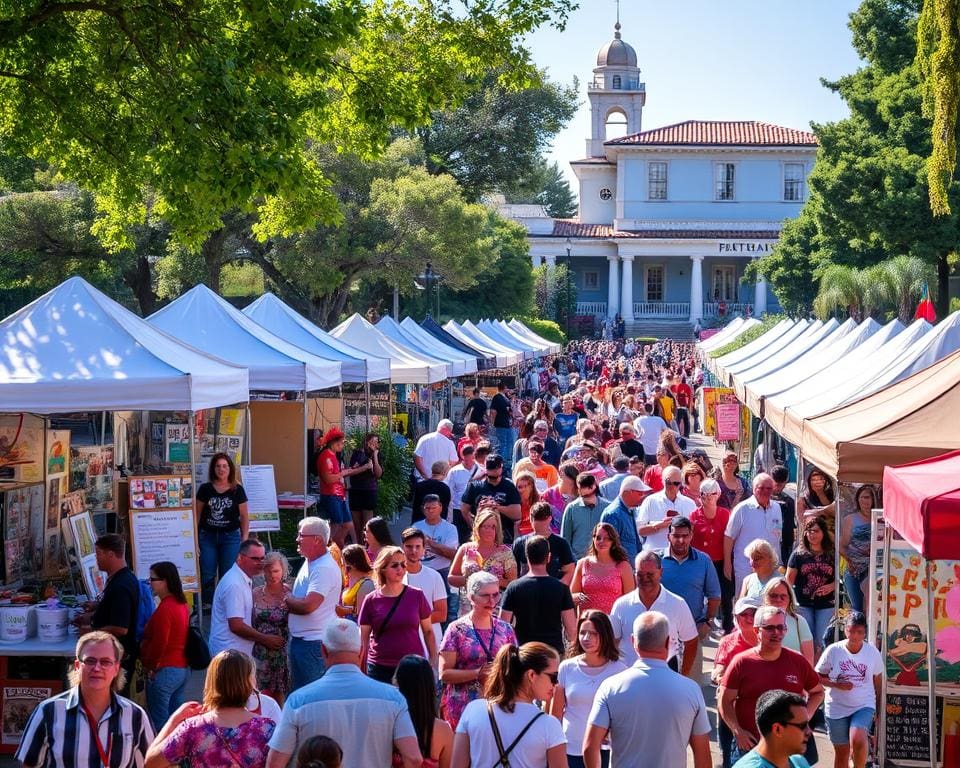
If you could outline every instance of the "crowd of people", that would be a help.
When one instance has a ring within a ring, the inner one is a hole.
[[[158,606],[138,631],[139,585],[125,559],[126,543],[113,533],[96,540],[97,561],[109,578],[97,607],[84,617],[74,665],[75,687],[41,704],[31,718],[17,755],[25,766],[64,765],[152,768],[181,763],[223,768],[446,766],[665,766],[710,766],[710,725],[703,693],[703,644],[711,637],[719,643],[710,681],[718,686],[718,738],[724,766],[811,766],[818,760],[811,728],[823,702],[837,767],[865,766],[879,688],[880,656],[865,639],[863,589],[875,490],[859,489],[856,509],[837,534],[826,521],[835,497],[828,477],[814,469],[793,504],[782,465],[745,478],[736,453],[726,453],[719,466],[685,442],[699,427],[696,393],[704,378],[691,344],[601,340],[570,343],[564,355],[525,370],[514,392],[503,381],[489,403],[477,389],[463,411],[463,433],[448,419],[416,442],[409,525],[397,535],[375,512],[380,449],[371,435],[344,461],[344,434],[334,427],[323,436],[320,513],[298,522],[296,573],[285,555],[250,536],[246,498],[229,455],[211,460],[209,481],[198,490],[203,601],[210,608],[209,664],[201,703],[186,701],[192,622],[177,568],[167,561],[151,565],[149,582]],[[836,591],[835,546],[847,561],[845,639],[831,643]],[[146,677],[145,710],[125,697],[136,662]]]

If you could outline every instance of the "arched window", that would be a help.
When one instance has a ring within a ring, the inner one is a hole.
[[[621,109],[615,108],[608,113],[605,124],[605,140],[608,141],[621,137],[627,134],[627,116]]]
[[[612,89],[622,89],[622,81],[620,75],[614,75],[612,79]]]

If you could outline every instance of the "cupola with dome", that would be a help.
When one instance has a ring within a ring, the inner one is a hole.
[[[645,100],[645,84],[639,81],[640,72],[636,50],[622,39],[619,18],[614,27],[614,38],[599,50],[592,80],[588,87],[588,97],[591,105],[592,121],[591,137],[587,141],[587,153],[590,158],[604,156],[603,143],[612,137],[607,125],[615,126],[617,135],[638,133],[641,129],[641,115]]]

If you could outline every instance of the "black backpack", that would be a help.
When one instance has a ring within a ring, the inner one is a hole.
[[[196,625],[190,624],[188,627],[188,631],[185,650],[185,654],[189,667],[194,670],[205,670],[209,666],[211,659],[210,651],[207,643],[204,639],[200,630]]]

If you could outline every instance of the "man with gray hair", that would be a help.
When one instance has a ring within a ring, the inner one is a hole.
[[[304,558],[290,593],[285,599],[289,612],[291,689],[296,690],[324,675],[325,668],[321,645],[322,632],[335,617],[342,584],[342,577],[339,567],[327,549],[330,533],[329,523],[320,517],[305,517],[298,523],[297,549]]]
[[[783,524],[782,512],[779,503],[772,499],[775,483],[770,474],[760,473],[753,478],[753,496],[737,504],[731,513],[725,530],[724,543],[724,574],[727,579],[734,580],[735,586],[734,594],[739,595],[744,578],[751,572],[750,563],[743,551],[747,544],[756,539],[764,539],[769,542],[775,552],[780,553]]]
[[[601,768],[601,746],[609,735],[611,746],[611,765],[625,768],[642,765],[646,768],[674,768],[687,765],[687,745],[692,748],[694,768],[709,768],[711,761],[709,739],[710,725],[702,692],[696,683],[675,673],[666,663],[671,650],[671,627],[667,616],[652,609],[637,617],[632,626],[631,641],[638,660],[627,670],[611,676],[601,683],[595,696],[583,742],[583,758],[586,768]]]
[[[680,469],[671,465],[662,469],[663,490],[652,494],[643,501],[637,513],[637,521],[639,534],[644,537],[643,549],[661,551],[667,548],[668,544],[667,534],[672,518],[679,516],[689,517],[697,508],[694,501],[679,492],[682,485]]]
[[[414,453],[415,480],[426,480],[430,475],[433,464],[438,461],[445,461],[452,467],[459,459],[453,437],[453,422],[448,419],[443,419],[438,422],[436,431],[425,434],[418,440]]]
[[[419,768],[423,760],[405,699],[395,687],[373,680],[360,670],[361,637],[359,627],[346,619],[334,618],[323,629],[320,643],[327,671],[323,677],[292,693],[285,702],[281,718],[270,740],[266,768],[285,768],[304,743],[314,735],[325,735],[337,742],[343,751],[342,768],[361,768],[390,765],[394,749],[400,755],[404,768]]]

